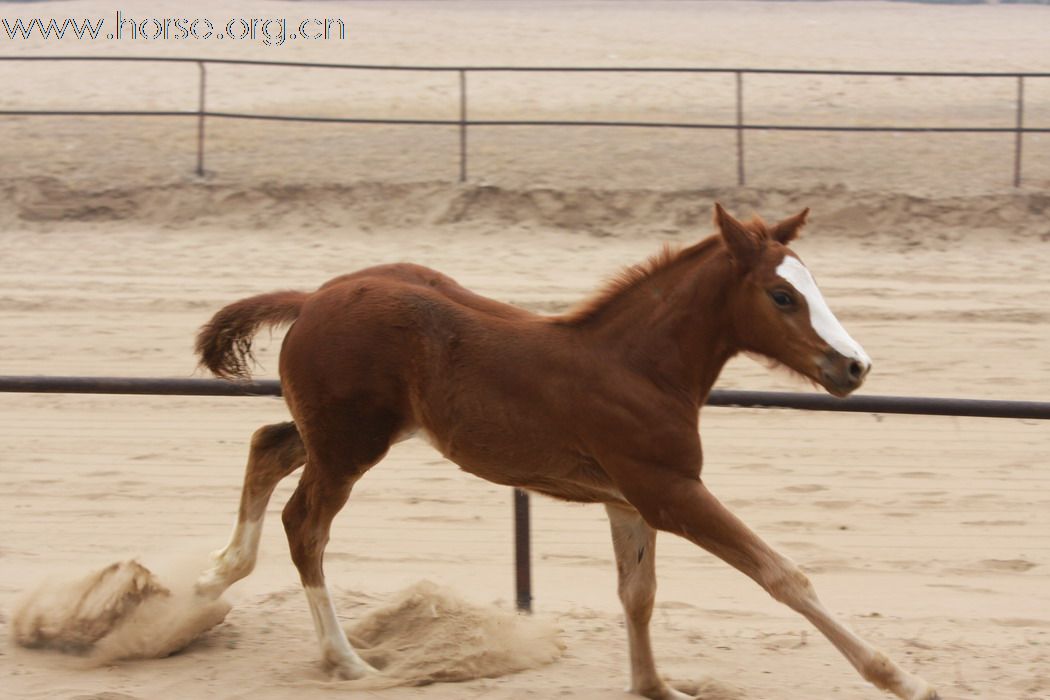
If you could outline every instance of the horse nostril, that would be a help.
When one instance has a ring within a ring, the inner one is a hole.
[[[852,378],[856,380],[863,378],[865,371],[865,367],[859,361],[853,360],[849,366],[849,373]]]

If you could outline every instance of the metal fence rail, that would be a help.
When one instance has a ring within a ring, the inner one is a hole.
[[[838,399],[823,395],[793,392],[714,390],[707,405],[770,408],[777,407],[809,410],[1037,419],[1050,420],[1050,402],[1014,401],[889,396],[860,396]],[[274,379],[238,383],[217,379],[191,378],[147,378],[56,376],[0,376],[0,392],[148,395],[233,396],[280,396],[280,383]],[[518,489],[513,490],[515,566],[515,600],[519,610],[530,611],[532,606],[529,495]]]
[[[830,70],[801,69],[683,67],[489,66],[375,65],[202,58],[117,56],[0,56],[0,61],[41,62],[139,62],[195,64],[199,67],[198,107],[195,111],[105,110],[0,110],[0,116],[119,117],[188,117],[198,119],[196,174],[205,174],[205,122],[206,118],[321,123],[450,126],[459,130],[459,180],[464,183],[468,176],[468,127],[579,127],[714,130],[732,130],[736,134],[737,182],[746,185],[744,135],[746,131],[924,133],[1014,134],[1013,185],[1019,187],[1022,181],[1023,135],[1030,133],[1050,133],[1050,127],[1031,127],[1024,124],[1025,80],[1050,78],[1050,73],[1043,72]],[[963,78],[1010,80],[1016,83],[1015,117],[1013,126],[919,127],[890,125],[870,126],[751,123],[744,119],[744,78],[748,75],[792,75],[852,77]],[[735,120],[731,123],[587,120],[476,120],[468,118],[468,76],[472,73],[524,73],[715,74],[730,75],[735,78]],[[356,118],[208,111],[207,106],[207,65],[222,65],[335,70],[421,72],[449,73],[458,76],[459,119]]]
[[[843,399],[813,393],[732,390],[713,390],[706,405],[715,406],[781,408],[821,411],[1028,419],[1050,419],[1050,402],[870,395],[853,396]],[[99,394],[217,396],[281,396],[281,389],[278,380],[264,380],[237,382],[206,378],[152,378],[53,376],[0,376],[0,392]]]

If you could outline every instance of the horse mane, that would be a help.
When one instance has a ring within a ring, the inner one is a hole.
[[[568,325],[580,325],[595,319],[616,299],[632,291],[645,285],[658,276],[684,262],[693,260],[706,254],[722,245],[720,235],[712,235],[696,244],[683,248],[669,244],[664,244],[661,250],[643,262],[624,268],[613,277],[597,292],[559,320]]]

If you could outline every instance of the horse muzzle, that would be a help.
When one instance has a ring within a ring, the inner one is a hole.
[[[866,356],[858,357],[848,357],[834,350],[828,350],[818,363],[820,377],[819,382],[830,394],[841,398],[847,396],[862,385],[872,366],[871,361]]]

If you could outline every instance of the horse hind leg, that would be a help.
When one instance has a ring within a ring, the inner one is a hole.
[[[325,579],[323,568],[323,555],[329,539],[332,520],[348,499],[353,486],[367,468],[348,474],[327,472],[311,461],[304,471],[299,484],[283,511],[283,520],[288,540],[291,557],[299,572],[314,623],[324,665],[334,677],[351,680],[376,673],[375,669],[362,659],[350,644],[339,622],[331,592]]]
[[[316,437],[308,446],[309,458],[298,485],[282,514],[292,560],[299,572],[313,619],[324,664],[334,677],[350,680],[377,673],[375,669],[360,657],[350,644],[339,621],[332,596],[324,576],[323,557],[329,539],[332,520],[345,504],[355,483],[384,456],[399,430],[395,416],[379,418],[355,412],[340,425],[312,432]],[[346,430],[345,425],[354,425],[357,429]]]
[[[238,519],[226,547],[213,553],[213,565],[201,574],[196,583],[196,591],[200,594],[215,599],[234,583],[250,574],[256,563],[264,515],[271,496],[278,482],[306,462],[306,455],[303,443],[294,422],[286,422],[264,426],[255,432],[252,439],[241,496]]]

